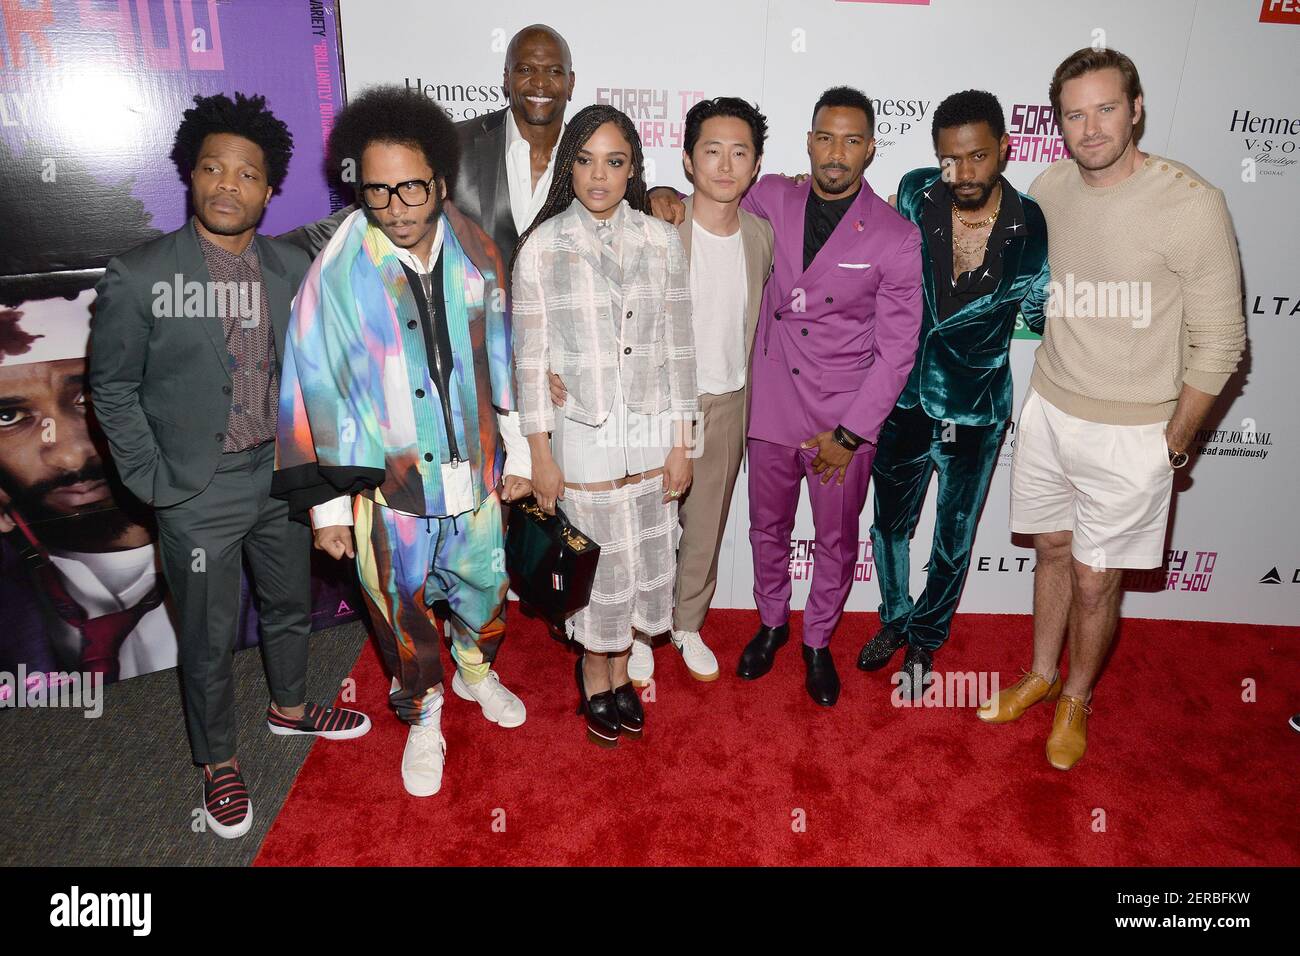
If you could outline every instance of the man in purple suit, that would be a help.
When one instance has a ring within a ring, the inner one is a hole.
[[[819,705],[833,706],[841,689],[828,646],[852,584],[859,543],[859,519],[865,501],[878,432],[902,390],[915,359],[922,311],[921,241],[918,229],[874,193],[862,175],[874,152],[874,113],[870,100],[858,90],[838,86],[826,91],[817,102],[807,142],[812,178],[799,183],[773,174],[760,179],[743,200],[741,207],[770,221],[775,234],[774,271],[765,288],[754,347],[750,416],[748,429],[750,533],[755,569],[755,598],[762,626],[740,656],[738,675],[751,681],[767,673],[788,637],[790,543],[802,481],[807,478],[815,531],[814,571],[804,617],[803,642],[807,691]]]

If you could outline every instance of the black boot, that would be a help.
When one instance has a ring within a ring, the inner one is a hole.
[[[816,703],[825,706],[833,706],[838,698],[841,685],[828,647],[814,648],[803,644],[803,656],[807,671],[805,685],[809,694]]]
[[[864,645],[857,660],[857,667],[864,671],[875,671],[885,666],[896,652],[907,643],[905,636],[889,626],[883,626],[873,638]]]
[[[585,715],[586,719],[588,739],[599,746],[606,748],[617,747],[620,735],[620,717],[614,691],[609,690],[587,697],[583,672],[583,658],[579,658],[576,663],[576,677],[581,699],[577,713]]]
[[[761,626],[755,636],[744,649],[738,664],[737,673],[742,679],[753,680],[761,677],[768,673],[773,666],[776,651],[788,641],[788,623],[775,628]]]

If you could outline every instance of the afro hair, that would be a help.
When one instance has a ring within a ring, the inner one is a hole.
[[[358,183],[361,157],[367,147],[374,142],[403,144],[420,150],[434,173],[445,182],[448,193],[452,193],[460,158],[460,146],[456,127],[442,106],[418,92],[396,85],[382,85],[368,89],[352,99],[337,115],[328,143],[327,160],[329,174],[355,187]],[[350,180],[346,175],[349,165],[354,174]]]
[[[172,157],[183,177],[188,178],[198,160],[203,141],[210,135],[228,133],[248,139],[260,147],[263,153],[269,185],[278,192],[286,176],[293,149],[293,137],[286,124],[267,109],[265,97],[258,95],[248,96],[236,91],[233,101],[223,93],[207,96],[195,95],[195,106],[186,110],[176,136]]]

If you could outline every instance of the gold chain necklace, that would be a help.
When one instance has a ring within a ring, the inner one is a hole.
[[[952,207],[953,215],[965,226],[970,229],[976,229],[991,225],[995,222],[1000,212],[1002,198],[1000,195],[998,204],[993,213],[981,220],[974,222],[970,222],[964,219],[954,203]]]

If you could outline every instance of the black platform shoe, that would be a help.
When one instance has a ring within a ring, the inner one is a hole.
[[[620,721],[619,710],[614,691],[609,690],[598,693],[589,698],[586,693],[583,672],[583,658],[579,658],[576,663],[576,679],[580,694],[580,702],[577,713],[585,714],[588,740],[605,748],[617,747],[620,735]]]
[[[885,666],[897,651],[907,643],[906,637],[888,625],[880,629],[875,636],[864,645],[857,660],[857,667],[864,671],[875,671]]]
[[[805,685],[809,694],[815,702],[823,706],[833,706],[838,698],[841,685],[828,647],[813,648],[805,644],[803,648],[803,656],[807,671]]]
[[[754,680],[767,674],[773,666],[776,651],[787,642],[789,633],[788,623],[775,628],[761,626],[755,636],[745,647],[740,658],[737,669],[738,676],[747,680]]]
[[[622,735],[632,739],[640,739],[643,733],[644,721],[644,712],[639,693],[630,681],[613,690]]]

